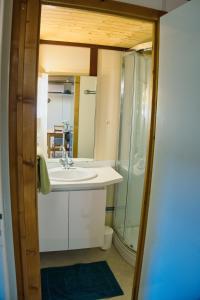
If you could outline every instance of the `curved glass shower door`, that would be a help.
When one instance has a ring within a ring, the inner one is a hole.
[[[144,179],[148,144],[149,124],[151,109],[151,93],[150,89],[151,81],[151,55],[140,54],[135,52],[124,55],[123,64],[122,97],[121,110],[121,118],[119,144],[119,152],[117,166],[117,170],[124,178],[123,182],[116,186],[115,195],[115,211],[114,224],[115,230],[123,241],[131,248],[136,251],[138,238],[144,183]]]
[[[128,174],[129,166],[130,148],[131,142],[130,138],[132,130],[132,117],[133,103],[134,69],[134,63],[135,63],[133,55],[126,55],[123,59],[123,66],[122,68],[123,72],[122,76],[121,93],[121,105],[120,128],[119,147],[119,151],[117,165],[117,169],[119,173],[123,176],[123,182],[116,185],[115,196],[115,208],[114,225],[115,229],[118,233],[121,238],[124,236],[124,232],[126,209],[127,196]]]

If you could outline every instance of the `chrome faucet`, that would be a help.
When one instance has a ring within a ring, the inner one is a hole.
[[[62,157],[59,161],[61,164],[65,169],[69,169],[73,164],[73,160],[70,158],[69,158],[68,154],[68,150],[67,152],[64,146],[62,146]]]

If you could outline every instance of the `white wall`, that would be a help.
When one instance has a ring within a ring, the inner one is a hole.
[[[64,84],[56,84],[50,83],[48,86],[48,90],[49,92],[48,97],[50,101],[47,106],[48,110],[47,115],[47,126],[48,130],[54,130],[54,125],[62,125],[63,121],[67,122],[72,126],[74,126],[74,94],[64,94],[54,93],[55,92],[64,92]]]
[[[47,124],[48,130],[54,130],[54,125],[62,125],[62,121],[63,123],[64,121],[68,123],[72,126],[74,126],[74,96],[72,95],[49,94],[49,99],[51,99],[50,103],[48,103],[48,111]]]
[[[193,0],[162,18],[161,23],[160,58],[160,66],[157,123],[155,155],[150,207],[147,235],[141,281],[139,300],[194,300],[200,299],[200,278],[199,274],[200,266],[200,131],[200,62],[199,58],[200,50],[200,0]]]
[[[62,74],[77,75],[75,74],[82,75],[88,75],[90,66],[90,49],[88,48],[71,47],[67,46],[48,45],[40,45],[39,59],[39,63],[40,71],[43,72],[57,74]]]
[[[159,10],[170,11],[187,2],[186,0],[119,0],[120,2],[124,2],[128,3],[142,6],[157,9]]]
[[[10,42],[11,32],[12,8],[12,0],[1,0],[0,3],[0,212],[3,213],[3,222],[1,222],[2,228],[2,234],[0,237],[0,299],[4,300],[17,299],[16,290],[16,282],[13,243],[12,225],[9,180],[9,161],[8,152],[9,154],[8,145],[8,99],[9,77]]]
[[[120,100],[121,69],[122,56],[122,52],[118,51],[104,50],[99,50],[98,59],[98,71],[97,90],[96,103],[95,146],[95,159],[102,160],[115,160],[117,155],[119,128]]]
[[[163,8],[165,9],[163,10],[170,11],[177,8],[178,7],[188,2],[187,0],[166,0],[166,3]]]

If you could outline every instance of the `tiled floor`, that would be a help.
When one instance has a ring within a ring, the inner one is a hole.
[[[77,263],[85,263],[106,260],[113,272],[121,287],[124,292],[124,296],[115,297],[109,299],[118,300],[131,300],[131,296],[133,280],[133,274],[134,270],[133,267],[126,263],[122,257],[118,253],[114,246],[110,250],[104,251],[98,248],[68,251],[43,253],[41,255],[41,267],[45,267],[62,266],[71,265]]]

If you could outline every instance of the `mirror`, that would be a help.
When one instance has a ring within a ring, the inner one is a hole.
[[[42,152],[49,158],[60,158],[62,154],[63,145],[68,153],[69,157],[76,158],[94,158],[94,146],[96,99],[96,93],[97,77],[93,76],[49,76],[46,74],[39,75],[38,84],[38,97],[37,120],[38,145],[42,148]]]

